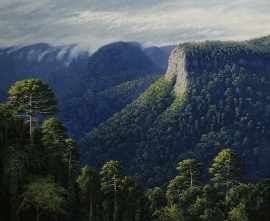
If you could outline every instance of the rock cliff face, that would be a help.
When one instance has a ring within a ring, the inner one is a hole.
[[[242,69],[251,73],[270,72],[270,53],[263,51],[263,48],[257,48],[245,43],[233,43],[229,44],[222,42],[212,42],[211,44],[206,42],[202,44],[198,43],[180,45],[173,50],[169,58],[168,67],[167,71],[165,75],[165,79],[171,81],[175,81],[174,89],[176,96],[180,96],[187,91],[190,85],[190,81],[200,78],[201,74],[207,72],[209,76],[226,67],[227,66],[237,66]]]
[[[174,49],[171,54],[169,58],[168,68],[164,78],[170,81],[174,80],[175,81],[175,85],[174,89],[177,96],[179,96],[183,94],[186,90],[188,85],[187,74],[186,58],[186,54],[183,48],[177,47],[179,48]]]

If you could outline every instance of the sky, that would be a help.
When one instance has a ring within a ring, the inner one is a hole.
[[[88,48],[94,50],[105,44],[116,41],[136,41],[148,46],[154,45],[158,46],[176,44],[191,41],[214,40],[244,40],[270,34],[270,0],[0,0],[0,46],[3,47],[15,45],[22,45],[43,42],[49,43],[54,45],[73,44],[77,44],[83,48]]]

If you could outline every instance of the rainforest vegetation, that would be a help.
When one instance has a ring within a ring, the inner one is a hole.
[[[187,70],[187,76],[175,76],[176,79],[169,80],[164,76],[153,84],[133,102],[94,129],[79,142],[82,152],[82,161],[98,167],[111,158],[122,161],[127,174],[132,175],[149,187],[166,183],[169,179],[177,174],[175,167],[176,163],[187,158],[194,158],[204,163],[203,169],[206,171],[215,155],[224,147],[230,147],[238,153],[245,163],[245,178],[255,181],[262,178],[270,177],[270,163],[269,159],[270,133],[270,67],[269,63],[270,52],[266,46],[269,38],[264,39],[244,42],[215,42],[193,43],[183,44],[178,47],[185,53],[185,66]],[[179,95],[174,92],[179,86],[177,77],[188,83],[185,92]],[[205,174],[204,179],[209,177]]]
[[[10,88],[8,100],[0,104],[0,202],[1,208],[0,219],[14,221],[80,220],[99,221],[187,221],[191,220],[226,221],[269,220],[270,212],[270,179],[251,183],[244,179],[244,164],[239,155],[231,149],[220,147],[221,151],[213,158],[208,170],[203,170],[203,165],[195,159],[191,158],[184,159],[175,165],[177,172],[176,176],[162,187],[145,188],[138,180],[125,175],[123,165],[120,161],[112,160],[104,163],[99,170],[88,165],[81,165],[79,161],[79,152],[76,141],[68,137],[65,127],[54,116],[57,110],[57,102],[53,92],[48,85],[37,79],[18,81]],[[156,83],[164,89],[164,93],[155,93],[159,99],[157,105],[161,101],[171,101],[166,92],[171,87],[161,80]],[[155,85],[151,90],[156,90]],[[140,100],[139,104],[146,101]]]
[[[60,102],[48,81],[29,77],[12,83],[9,89],[0,87],[0,221],[182,221],[268,221],[270,216],[270,89],[270,60],[269,37],[244,42],[210,42],[186,44],[179,45],[178,49],[182,50],[182,61],[178,60],[184,72],[176,72],[174,77],[170,79],[156,75],[156,68],[150,66],[149,76],[140,71],[153,62],[149,60],[140,67],[141,61],[145,57],[138,48],[140,54],[136,62],[131,60],[137,56],[125,56],[125,44],[117,44],[101,50],[90,61],[91,73],[84,81],[85,91],[74,98],[67,96]],[[75,140],[74,136],[77,130],[81,134],[80,128],[92,128],[96,126],[83,139]],[[103,60],[108,64],[117,60],[119,53],[124,64],[115,63],[111,72],[101,64]],[[180,88],[183,93],[178,94],[179,78],[187,84],[187,88]],[[134,66],[133,71],[126,75],[129,66]],[[92,84],[90,89],[86,89],[88,81]],[[118,71],[124,79],[118,79]],[[81,117],[79,124],[73,123]]]

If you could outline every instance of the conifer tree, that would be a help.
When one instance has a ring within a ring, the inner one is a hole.
[[[101,177],[101,186],[102,190],[105,194],[109,194],[113,193],[113,221],[118,221],[119,209],[118,195],[122,178],[122,169],[119,161],[112,160],[104,164],[102,168],[100,173]]]
[[[231,186],[235,183],[239,181],[243,173],[243,168],[242,163],[240,158],[236,152],[230,149],[224,149],[215,157],[209,171],[212,177],[212,182],[216,184],[222,186],[220,187],[225,188],[225,194],[227,198],[229,191],[229,190]]]
[[[79,185],[81,192],[82,196],[84,196],[83,198],[87,201],[89,206],[87,207],[89,208],[88,215],[88,220],[90,221],[94,221],[94,209],[96,208],[95,204],[97,203],[100,192],[100,182],[99,175],[94,169],[89,166],[84,166],[81,171],[81,175],[78,177],[77,182]]]
[[[49,173],[54,175],[55,179],[61,182],[63,182],[63,176],[66,174],[63,174],[64,168],[64,159],[66,143],[67,136],[66,134],[66,130],[63,124],[55,118],[50,118],[43,122],[42,127],[42,143],[44,147],[46,155],[47,159],[46,157],[48,167],[48,171]]]
[[[187,159],[178,163],[177,168],[178,172],[179,171],[181,178],[182,176],[186,187],[191,187],[200,185],[201,181],[201,166],[199,162],[194,159]]]
[[[59,215],[64,213],[64,209],[65,197],[66,193],[65,189],[58,185],[48,178],[39,178],[26,185],[26,189],[22,196],[22,201],[17,211],[19,214],[22,210],[26,210],[30,208],[34,208],[36,215],[36,221],[39,221],[41,216],[45,212],[55,215]]]
[[[55,96],[53,92],[48,85],[37,79],[31,79],[27,80],[17,81],[9,90],[9,102],[14,108],[17,112],[29,121],[29,131],[30,137],[32,140],[33,124],[34,117],[41,116],[46,116],[54,114],[57,110],[57,104]]]

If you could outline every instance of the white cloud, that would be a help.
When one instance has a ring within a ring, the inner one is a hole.
[[[120,0],[105,0],[101,1],[95,0],[83,0],[79,1],[67,0],[38,0],[40,1],[28,0],[21,1],[13,0],[1,0],[0,5],[0,45],[24,44],[38,42],[47,42],[55,44],[64,44],[77,43],[85,47],[97,48],[103,44],[118,40],[137,41],[147,44],[154,44],[158,45],[173,44],[185,41],[196,40],[214,39],[227,40],[240,40],[270,34],[270,4],[269,0],[206,0],[202,1],[194,0]]]

